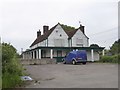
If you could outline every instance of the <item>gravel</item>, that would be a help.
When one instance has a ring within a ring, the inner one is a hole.
[[[111,64],[93,63],[88,63],[85,65],[80,65],[62,64],[56,64],[38,65],[25,65],[26,71],[34,80],[34,81],[30,83],[31,84],[24,86],[27,88],[118,88],[118,65],[116,64]]]

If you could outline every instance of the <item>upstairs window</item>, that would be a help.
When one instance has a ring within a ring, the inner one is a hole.
[[[60,34],[60,37],[62,37],[62,34]]]
[[[65,43],[64,39],[54,39],[54,45],[57,46],[63,47]]]
[[[83,39],[81,39],[77,38],[76,41],[76,45],[79,46],[83,47]]]

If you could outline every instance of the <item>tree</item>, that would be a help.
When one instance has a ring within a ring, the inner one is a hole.
[[[10,62],[11,58],[12,59],[16,53],[16,49],[11,45],[6,43],[2,43],[2,63],[7,62],[5,63]]]
[[[114,42],[114,44],[110,47],[110,51],[113,55],[118,54],[120,54],[120,39]]]
[[[21,81],[20,77],[23,73],[22,72],[23,69],[19,62],[18,58],[17,57],[17,53],[15,48],[11,45],[6,43],[2,43],[2,87],[5,88],[9,88],[17,86],[16,85],[21,83]]]
[[[98,48],[100,46],[96,44],[91,44],[90,47],[93,47]]]
[[[70,26],[62,24],[61,25],[64,30],[75,30],[75,27]]]

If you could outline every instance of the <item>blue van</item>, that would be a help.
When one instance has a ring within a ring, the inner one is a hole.
[[[74,65],[77,63],[79,63],[86,64],[87,60],[87,54],[85,50],[80,50],[78,51],[72,51],[70,52],[62,59],[64,64],[71,63]]]

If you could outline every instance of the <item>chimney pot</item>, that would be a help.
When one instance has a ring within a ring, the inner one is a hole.
[[[38,32],[37,30],[37,36],[38,38],[41,34],[40,28]]]
[[[80,23],[80,29],[85,35],[84,27],[84,25],[83,27]]]
[[[49,30],[49,26],[44,25],[43,28],[43,33],[44,33]]]

